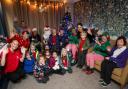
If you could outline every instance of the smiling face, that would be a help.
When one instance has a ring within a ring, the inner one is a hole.
[[[67,51],[68,50],[64,49],[62,51],[62,56],[66,56],[67,55]]]
[[[57,53],[55,52],[53,52],[53,56],[56,60],[57,56]]]
[[[13,51],[17,49],[19,45],[18,41],[17,40],[13,40],[11,43],[11,48]]]
[[[82,33],[81,34],[81,39],[85,39],[87,35],[88,34],[84,32]]]
[[[124,40],[123,39],[119,39],[117,42],[117,47],[120,48],[124,46]]]
[[[64,34],[64,30],[60,30],[60,35],[63,35]]]
[[[35,46],[33,45],[32,44],[30,48],[31,52],[35,51]]]
[[[27,33],[28,32],[24,32],[23,37],[23,39],[28,39],[29,37]]]
[[[29,53],[27,53],[26,56],[27,59],[30,60],[31,60],[31,57]]]
[[[52,32],[53,35],[56,35],[57,34],[56,29],[53,29]]]
[[[102,41],[103,43],[107,42],[107,37],[106,36],[102,36]]]
[[[40,65],[44,65],[45,64],[45,60],[44,57],[40,57],[39,63]]]
[[[83,31],[83,27],[80,25],[78,25],[78,31],[81,32]]]

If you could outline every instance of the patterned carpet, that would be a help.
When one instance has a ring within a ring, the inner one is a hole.
[[[78,70],[75,66],[73,69],[73,73],[72,74],[68,74],[68,73],[64,75],[55,75],[55,74],[51,76],[50,77],[50,82],[49,80],[47,84],[37,83],[35,79],[34,80],[33,76],[28,75],[26,79],[22,80],[21,82],[16,84],[10,83],[9,84],[8,89],[118,89],[120,88],[118,84],[114,82],[112,82],[109,86],[105,88],[101,87],[99,83],[98,84],[99,76],[99,72],[95,71],[96,72],[91,75],[87,75],[79,69]]]

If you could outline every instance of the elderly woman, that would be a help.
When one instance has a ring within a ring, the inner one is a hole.
[[[13,39],[10,44],[10,46],[5,48],[2,52],[2,56],[0,61],[0,65],[4,67],[3,72],[7,77],[7,78],[13,82],[16,82],[25,75],[24,74],[22,67],[22,63],[24,59],[25,55],[25,53],[26,49],[24,47],[20,48],[19,47],[18,48],[19,44],[18,40],[14,39]]]
[[[110,85],[111,79],[111,77],[113,69],[117,68],[121,68],[125,67],[126,62],[128,58],[128,48],[125,46],[127,45],[126,38],[122,36],[121,36],[116,40],[116,44],[115,45],[110,52],[110,56],[109,57],[105,57],[106,60],[103,61],[101,65],[101,80],[99,80],[99,81],[103,87],[106,87],[109,83]]]

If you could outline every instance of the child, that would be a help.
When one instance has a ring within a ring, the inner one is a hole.
[[[87,68],[85,72],[87,73],[85,74],[92,74],[93,73],[94,63],[96,60],[103,61],[104,59],[104,57],[108,56],[108,54],[107,50],[108,52],[107,47],[111,46],[110,45],[110,42],[109,41],[105,35],[102,35],[101,37],[101,41],[97,40],[96,39],[96,44],[93,49],[93,52],[87,54],[86,56]]]
[[[47,75],[45,74],[48,68],[48,67],[45,63],[45,58],[44,57],[40,57],[40,60],[37,62],[36,63],[34,67],[34,76],[37,80],[39,83],[46,83],[49,79]]]
[[[87,51],[88,47],[89,49],[90,44],[88,39],[87,38],[87,33],[83,32],[80,34],[80,36],[81,38],[79,42],[78,53],[78,59],[77,66],[78,68],[82,68],[85,64],[85,58]]]
[[[77,47],[78,43],[78,39],[76,35],[77,35],[76,30],[74,29],[72,29],[72,33],[69,37],[69,43],[66,47],[67,50],[71,50],[73,57],[73,62],[74,64],[77,60],[76,59]]]
[[[64,73],[62,69],[61,64],[60,57],[56,54],[58,53],[54,51],[51,59],[50,60],[50,66],[52,69],[53,74],[54,73],[63,75]]]
[[[65,33],[64,35],[64,30],[61,29],[60,32],[59,36],[60,38],[60,47],[61,49],[65,47],[68,43],[68,37]]]
[[[68,54],[67,50],[64,48],[63,48],[61,52],[61,57],[62,67],[64,71],[69,71],[67,72],[72,73],[71,62],[71,61]]]
[[[34,73],[33,72],[33,68],[35,63],[34,62],[35,60],[33,56],[30,56],[29,52],[26,53],[26,58],[24,60],[24,69],[25,73],[30,74]]]
[[[35,45],[34,43],[31,43],[30,47],[30,51],[29,49],[31,55],[34,57],[35,61],[38,61],[39,59],[39,52],[40,51],[36,50]]]
[[[53,28],[52,33],[49,38],[48,44],[51,52],[55,51],[59,52],[60,51],[60,47],[59,36],[56,31],[56,29],[54,29]]]

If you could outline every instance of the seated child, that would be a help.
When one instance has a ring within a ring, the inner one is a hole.
[[[48,68],[48,67],[45,63],[45,58],[44,57],[40,57],[40,60],[37,62],[36,63],[34,67],[34,71],[32,72],[34,72],[34,76],[39,83],[47,83],[47,82],[49,79],[47,75],[45,74]]]
[[[73,57],[73,62],[75,63],[77,61],[76,56],[76,54],[78,50],[77,48],[78,44],[78,39],[76,35],[77,35],[76,30],[74,29],[72,29],[72,33],[71,34],[68,38],[69,38],[69,43],[66,47],[67,50],[71,50]]]
[[[35,48],[35,44],[33,43],[32,42],[30,46],[30,50],[29,50],[31,55],[34,57],[35,61],[38,61],[39,59],[39,51]]]
[[[72,73],[71,62],[71,61],[68,54],[67,50],[64,48],[63,48],[61,52],[61,62],[62,64],[61,65],[63,69],[65,72],[68,71],[68,73]]]
[[[33,72],[33,68],[35,63],[34,62],[35,60],[33,56],[32,55],[31,57],[29,52],[26,53],[26,58],[24,60],[24,72],[28,74],[32,74]]]
[[[60,58],[57,53],[57,52],[54,51],[51,58],[50,59],[50,63],[49,61],[50,65],[51,70],[52,68],[52,73],[59,74],[63,75],[64,73],[62,69],[61,64]]]
[[[87,54],[86,56],[87,68],[85,72],[87,73],[85,74],[92,74],[93,72],[94,64],[96,60],[103,61],[104,59],[104,57],[108,56],[108,49],[106,48],[110,47],[110,42],[105,35],[102,35],[101,37],[101,41],[97,40],[96,39],[96,43],[93,49],[93,52]]]

